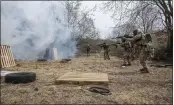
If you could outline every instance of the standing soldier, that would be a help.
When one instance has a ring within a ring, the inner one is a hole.
[[[44,54],[43,58],[46,60],[50,59],[49,58],[49,48],[46,48],[45,54]]]
[[[89,43],[86,50],[87,50],[87,57],[90,56],[90,51],[91,49]]]
[[[122,65],[123,66],[130,66],[131,64],[131,60],[130,62],[132,50],[131,42],[122,38],[122,42],[121,47],[125,48],[124,49],[124,53],[123,57],[124,61]],[[126,35],[125,34],[125,36],[126,36]]]
[[[134,45],[134,49],[137,55],[138,53],[139,57],[140,63],[143,67],[144,68],[140,69],[140,72],[145,73],[149,73],[148,69],[146,65],[146,61],[151,51],[150,50],[152,47],[152,42],[151,44],[152,40],[150,34],[142,35],[144,34],[140,33],[138,35],[138,30],[134,30],[133,32],[134,36],[131,40],[131,41]]]
[[[143,73],[149,73],[146,63],[146,61],[148,58],[148,56],[149,58],[151,54],[153,49],[152,46],[152,39],[150,35],[151,34],[147,34],[144,36],[142,35],[141,52],[140,50],[140,63],[143,67],[143,68],[139,70]]]
[[[132,54],[132,60],[137,59],[135,58],[139,58],[141,46],[140,47],[138,43],[142,43],[140,42],[141,38],[138,39],[137,38],[135,42],[134,43],[134,44],[132,44],[133,49]],[[141,32],[138,33],[138,30],[133,30],[133,36],[135,36],[139,34],[140,36]],[[137,44],[135,44],[135,43],[136,43]]]
[[[109,51],[109,46],[111,45],[107,45],[105,42],[99,46],[103,47],[104,51],[104,60],[108,59],[109,60],[110,60],[109,53],[110,49]]]

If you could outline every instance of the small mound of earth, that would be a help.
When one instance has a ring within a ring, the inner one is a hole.
[[[36,61],[48,61],[45,59],[39,59]]]

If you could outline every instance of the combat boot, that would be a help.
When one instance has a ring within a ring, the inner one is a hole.
[[[127,65],[125,64],[120,65],[123,67]]]
[[[147,68],[143,68],[139,70],[141,71],[139,72],[144,73],[149,73],[148,69]]]
[[[129,64],[125,65],[127,66],[131,66],[130,62]]]

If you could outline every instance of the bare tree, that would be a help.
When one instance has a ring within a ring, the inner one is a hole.
[[[67,15],[67,23],[69,28],[70,26],[73,30],[72,34],[76,40],[80,40],[82,38],[88,37],[93,38],[98,37],[98,33],[95,27],[94,21],[95,20],[90,17],[92,10],[93,12],[96,8],[96,5],[95,7],[91,9],[86,11],[84,10],[80,10],[81,2],[79,1],[62,1],[62,4],[65,6],[66,10],[65,15]]]
[[[113,28],[112,31],[112,36],[111,34],[112,38],[114,38],[118,36],[123,36],[123,35],[132,33],[132,32],[135,28],[136,27],[133,23],[129,22],[127,22],[119,26],[113,27],[111,28]]]
[[[168,30],[168,48],[173,49],[172,46],[173,48],[173,4],[172,6],[173,1],[171,0],[156,0],[158,1],[152,1],[155,2],[155,3],[161,10],[165,18],[166,29]]]
[[[172,49],[173,39],[173,9],[172,0],[155,0],[151,1],[109,1],[105,3],[104,4],[104,9],[107,10],[113,11],[113,15],[112,17],[120,21],[116,24],[118,25],[121,25],[128,21],[138,25],[138,27],[143,27],[143,31],[146,32],[153,29],[155,26],[160,25],[164,25],[168,32],[168,43],[167,47],[171,49]],[[157,24],[157,22],[159,23],[161,24]],[[119,9],[120,11],[117,10]],[[160,20],[161,18],[161,22]],[[153,11],[155,12],[152,12]],[[164,23],[166,24],[163,24]]]
[[[161,19],[157,17],[161,16],[159,14],[159,10],[158,8],[153,6],[154,5],[147,4],[149,3],[140,2],[138,6],[137,4],[138,9],[135,9],[131,14],[130,20],[134,22],[135,25],[136,23],[137,27],[141,28],[142,32],[144,33],[151,32],[151,31],[156,29],[157,27],[157,29],[160,28],[155,26],[159,26],[159,23],[162,23]],[[158,25],[155,25],[155,22],[158,22]]]

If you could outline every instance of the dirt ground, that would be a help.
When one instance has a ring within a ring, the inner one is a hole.
[[[111,57],[111,60],[102,60],[104,59],[93,56],[89,57],[83,57],[73,58],[71,62],[66,63],[54,62],[29,62],[25,61],[21,62],[17,62],[18,66],[8,68],[9,71],[20,71],[35,72],[37,76],[37,80],[34,82],[26,84],[11,84],[1,83],[1,103],[6,104],[172,104],[173,100],[172,87],[173,89],[172,67],[162,68],[153,67],[149,67],[151,72],[148,74],[140,74],[138,71],[141,67],[137,61],[132,62],[134,66],[122,68],[120,67],[122,60],[115,57]],[[112,94],[113,95],[103,95],[91,92],[87,90],[88,85],[83,86],[68,84],[55,85],[54,82],[57,78],[66,73],[71,71],[90,72],[95,72],[108,73],[109,79],[109,88]]]

